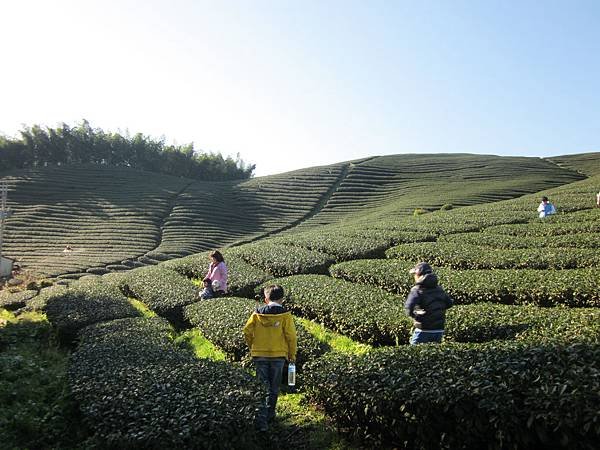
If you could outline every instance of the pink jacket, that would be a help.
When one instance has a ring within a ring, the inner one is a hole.
[[[227,292],[227,280],[228,276],[227,267],[224,262],[219,262],[216,266],[211,262],[207,273],[205,278],[209,278],[212,282],[218,280],[220,284],[220,290]]]

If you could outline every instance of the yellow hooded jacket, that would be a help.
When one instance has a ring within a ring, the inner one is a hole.
[[[291,312],[287,312],[279,314],[261,314],[255,311],[248,320],[244,328],[244,337],[246,342],[250,348],[252,357],[284,357],[291,361],[295,361],[297,345],[296,332],[293,317]]]

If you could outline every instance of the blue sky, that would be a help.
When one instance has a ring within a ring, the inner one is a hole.
[[[134,1],[49,1],[14,0],[0,3],[0,42],[4,67],[0,71],[0,134],[15,135],[22,125],[72,123],[85,118],[94,126],[113,131],[140,132],[181,144],[193,142],[196,148],[231,155],[239,153],[245,161],[257,164],[258,176],[378,154],[461,152],[504,155],[547,156],[600,150],[600,2],[596,1],[283,1],[268,0],[228,1],[157,0],[141,3]]]

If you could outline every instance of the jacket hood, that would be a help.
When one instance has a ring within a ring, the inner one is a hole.
[[[267,327],[281,327],[283,323],[287,316],[292,316],[290,311],[284,313],[278,314],[264,314],[256,313],[258,320],[262,326]]]
[[[434,273],[428,273],[419,278],[419,279],[416,283],[416,284],[425,288],[434,288],[438,286],[438,278],[436,274]]]

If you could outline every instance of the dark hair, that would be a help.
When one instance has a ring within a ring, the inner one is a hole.
[[[212,258],[214,258],[219,262],[224,262],[224,258],[222,254],[217,250],[211,252],[209,256]]]
[[[211,279],[207,277],[203,279],[203,283],[207,283],[211,284]]]
[[[548,201],[548,197],[544,196],[542,197],[542,201],[548,202],[546,201]]]
[[[267,298],[271,301],[276,301],[281,300],[284,296],[284,291],[282,287],[278,285],[270,285],[264,289],[264,294],[266,299]]]

